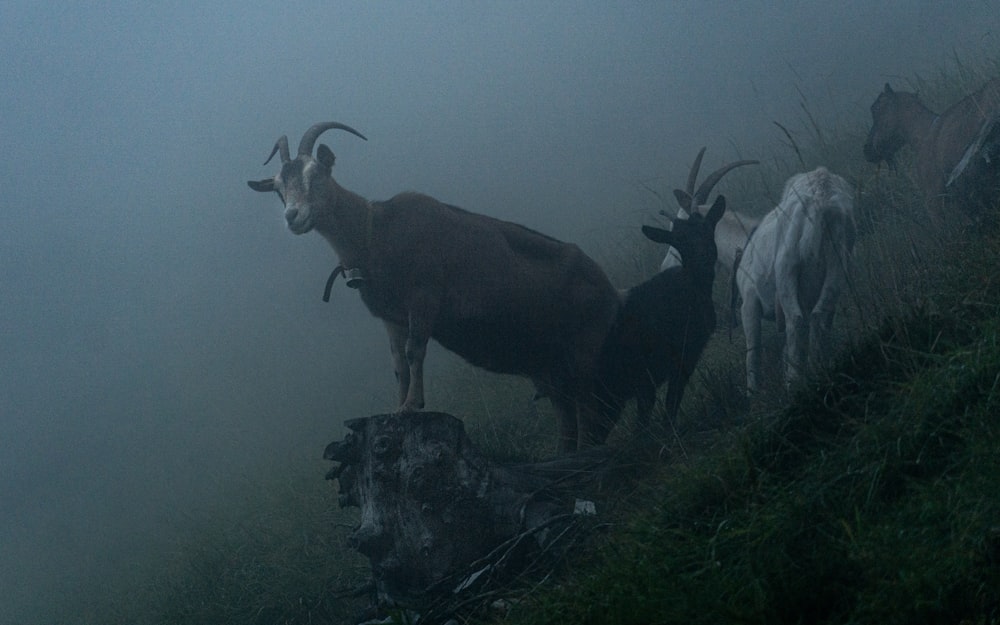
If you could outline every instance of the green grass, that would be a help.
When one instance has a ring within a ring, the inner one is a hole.
[[[746,424],[721,431],[713,449],[697,454],[676,454],[642,497],[651,503],[629,518],[556,587],[527,597],[509,620],[514,623],[640,623],[955,622],[986,623],[1000,620],[1000,407],[1000,294],[992,283],[968,291],[946,315],[917,311],[887,324],[841,358],[825,378],[801,387],[787,408],[752,413]],[[994,241],[977,256],[998,265],[1000,250]]]

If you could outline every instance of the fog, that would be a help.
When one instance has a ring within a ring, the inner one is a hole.
[[[82,585],[100,591],[100,577],[159,557],[178,519],[251,488],[262,472],[313,463],[322,479],[322,446],[342,434],[342,420],[393,408],[394,391],[383,329],[341,283],[329,304],[321,302],[322,285],[337,259],[319,235],[294,236],[284,225],[277,196],[250,192],[244,181],[272,176],[278,168],[260,165],[279,135],[288,134],[293,147],[309,124],[330,119],[354,126],[370,140],[332,131],[323,137],[338,156],[334,174],[342,185],[374,200],[415,189],[472,210],[520,222],[593,251],[609,230],[651,219],[659,205],[642,184],[680,182],[697,148],[708,144],[707,168],[777,140],[772,120],[796,121],[805,95],[821,119],[861,118],[884,82],[937,72],[956,57],[974,60],[997,51],[1000,14],[992,1],[849,2],[445,3],[68,3],[6,2],[0,5],[0,130],[4,187],[0,231],[0,589],[0,622],[42,622],[46,604]]]

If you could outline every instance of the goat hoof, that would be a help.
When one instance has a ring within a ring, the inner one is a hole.
[[[418,412],[423,409],[424,405],[422,402],[418,404],[414,403],[415,404],[406,403],[402,404],[396,411],[397,414],[410,414]]]

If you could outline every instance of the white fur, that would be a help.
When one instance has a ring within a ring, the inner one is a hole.
[[[848,265],[855,237],[852,196],[847,181],[822,167],[813,171],[792,176],[787,182],[779,205],[766,215],[747,244],[735,280],[743,300],[741,314],[747,345],[747,390],[752,393],[758,389],[761,340],[761,317],[777,319],[780,330],[783,316],[787,326],[784,354],[784,374],[786,385],[790,383],[808,367],[816,368],[831,354],[830,333],[837,300],[848,279]]]
[[[286,189],[285,218],[289,229],[296,234],[304,234],[312,230],[314,226],[311,204],[309,200],[312,180],[316,175],[317,163],[310,158],[304,165],[301,177],[297,177],[294,181],[288,181],[300,186],[300,189]]]

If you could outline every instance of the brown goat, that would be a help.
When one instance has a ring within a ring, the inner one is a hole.
[[[311,155],[318,136],[328,129],[340,129],[365,138],[352,128],[333,122],[315,124],[303,135],[296,158],[290,158],[286,137],[280,137],[267,161],[280,152],[282,170],[275,177],[247,183],[257,192],[277,191],[285,206],[285,218],[291,231],[299,235],[315,229],[329,241],[369,311],[386,324],[399,390],[398,412],[413,412],[424,407],[423,362],[430,337],[474,365],[495,372],[526,376],[552,401],[559,419],[559,451],[567,451],[596,442],[592,428],[602,411],[592,390],[602,346],[619,310],[620,297],[600,267],[577,247],[512,223],[462,210],[421,194],[404,193],[382,202],[371,202],[340,186],[331,175],[335,157],[327,145],[319,145],[315,158]]]
[[[865,158],[872,163],[885,161],[891,165],[898,149],[907,144],[911,145],[915,153],[916,174],[923,193],[935,212],[941,211],[942,200],[956,201],[968,213],[975,215],[996,199],[1000,190],[1000,111],[1000,78],[994,78],[977,91],[954,104],[941,114],[936,114],[925,106],[915,93],[893,91],[888,82],[871,107],[873,124],[863,148]]]

